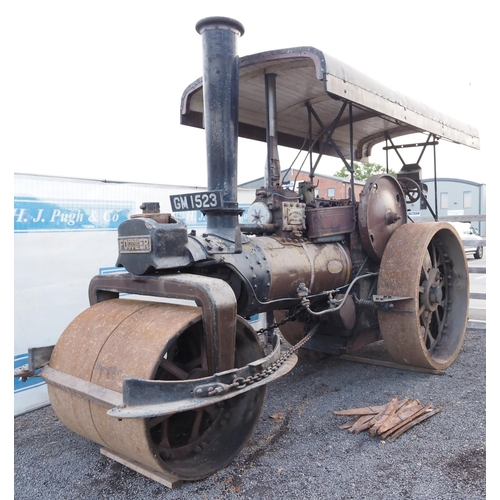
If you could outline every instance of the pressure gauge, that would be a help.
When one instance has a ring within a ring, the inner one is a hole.
[[[272,215],[266,203],[262,202],[254,202],[250,207],[248,211],[248,223],[253,224],[268,224],[272,222]]]

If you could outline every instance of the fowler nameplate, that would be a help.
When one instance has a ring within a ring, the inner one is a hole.
[[[118,237],[118,241],[119,251],[120,254],[129,253],[151,253],[152,249],[151,238],[150,236],[129,236],[125,237]]]

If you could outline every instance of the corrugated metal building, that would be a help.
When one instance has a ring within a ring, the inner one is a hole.
[[[479,183],[460,179],[448,178],[436,178],[436,184],[433,178],[423,179],[423,183],[427,186],[427,199],[432,208],[437,214],[439,220],[452,220],[470,222],[479,232],[481,236],[486,237],[486,185]],[[432,218],[432,214],[421,200],[413,204],[408,205],[409,213],[413,220],[417,221]]]

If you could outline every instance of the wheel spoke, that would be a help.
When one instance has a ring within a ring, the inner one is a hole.
[[[432,267],[432,263],[429,251],[427,250],[425,254],[422,262],[421,273],[421,283],[428,280],[429,276],[429,272]]]
[[[423,337],[424,344],[428,349],[428,344],[430,336],[430,332],[429,328],[431,316],[432,316],[430,312],[426,310],[425,309],[420,317],[422,319],[420,320],[422,337]]]
[[[204,413],[203,409],[199,409],[196,413],[195,419],[193,424],[189,441],[191,443],[197,439],[200,435],[200,430],[203,414]]]
[[[163,415],[160,416],[148,419],[147,424],[148,428],[151,429],[153,428],[162,422],[162,421],[167,419],[168,417],[167,417]]]
[[[152,434],[153,439],[156,445],[160,451],[167,450],[171,448],[168,435],[169,423],[169,416],[160,416],[155,418],[151,418],[147,420],[147,428]]]
[[[160,443],[163,448],[170,448],[170,444],[168,436],[169,424],[169,420],[170,419],[166,418],[163,423],[161,429],[161,439]]]
[[[205,413],[207,413],[214,422],[221,410],[221,406],[219,404],[215,404],[204,408]]]
[[[428,342],[427,347],[430,352],[435,345],[439,337],[440,331],[440,324],[438,316],[437,311],[433,311],[430,315],[428,329]]]
[[[435,314],[436,324],[437,328],[436,343],[440,341],[443,334],[445,321],[444,323],[444,317],[445,309],[440,306],[436,309]]]
[[[182,369],[176,364],[175,364],[167,359],[162,359],[160,363],[160,366],[168,372],[173,375],[178,379],[182,380],[186,380],[188,377],[188,372]]]
[[[421,317],[426,310],[425,302],[424,304],[423,302],[420,306],[418,313],[418,316]]]
[[[200,356],[198,356],[191,361],[187,363],[186,362],[185,369],[189,372],[195,368],[202,367],[202,357]]]

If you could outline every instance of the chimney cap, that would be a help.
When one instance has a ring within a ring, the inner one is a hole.
[[[218,16],[214,16],[201,19],[201,20],[196,23],[196,28],[197,32],[201,34],[207,29],[231,29],[241,36],[244,34],[244,26],[238,21],[234,19],[226,17]]]

